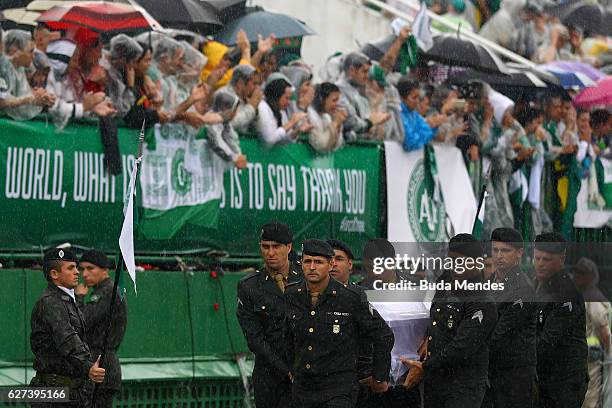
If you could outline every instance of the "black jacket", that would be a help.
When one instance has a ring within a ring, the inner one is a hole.
[[[496,325],[490,340],[490,368],[524,367],[529,366],[536,367],[536,318],[540,304],[535,302],[535,292],[526,276],[518,266],[507,272],[503,280],[505,290],[491,292],[497,306],[498,316]]]
[[[445,274],[448,290],[438,290],[434,296],[430,311],[430,324],[428,330],[428,355],[423,364],[425,378],[430,379],[434,378],[443,380],[447,386],[459,385],[466,381],[485,381],[488,375],[489,351],[489,340],[497,320],[497,312],[495,304],[489,294],[483,291],[465,290],[456,290],[454,280],[447,280],[449,275]],[[471,283],[482,283],[482,279],[480,277],[467,281]]]
[[[94,289],[87,303],[81,304],[86,325],[86,341],[91,350],[92,356],[95,360],[101,354],[104,344],[104,337],[107,330],[107,318],[112,295],[113,283],[112,279],[108,278],[98,284]],[[103,365],[106,370],[105,379],[102,387],[116,390],[120,389],[121,383],[121,370],[119,360],[117,356],[117,351],[124,337],[127,325],[127,299],[121,300],[117,294],[109,333],[108,334],[108,341],[104,364]],[[83,298],[77,298],[81,303]]]
[[[89,348],[85,342],[85,323],[81,312],[72,298],[55,285],[50,283],[44,291],[34,306],[31,317],[31,329],[30,342],[34,357],[34,368],[38,373],[51,374],[87,380],[89,370],[96,360],[92,358]]]
[[[537,370],[540,381],[553,381],[564,379],[585,377],[588,373],[587,364],[588,347],[586,341],[586,314],[584,301],[568,274],[564,272],[559,272],[550,279],[547,283],[541,284],[537,291],[538,298],[549,302],[541,304],[537,319]]]
[[[284,338],[285,312],[284,296],[278,287],[275,281],[264,269],[248,275],[241,279],[238,284],[237,295],[238,299],[237,312],[237,317],[250,350],[255,354],[255,365],[259,370],[263,370],[278,378],[286,378],[290,370],[286,360],[286,351]],[[290,264],[288,282],[292,283],[300,280],[302,275],[294,264]]]
[[[339,375],[357,379],[357,363],[360,353],[360,343],[372,344],[372,374],[375,379],[381,381],[388,379],[391,361],[390,353],[394,343],[393,333],[389,329],[385,330],[369,305],[363,291],[356,289],[351,285],[345,286],[331,278],[328,286],[320,296],[317,305],[312,307],[306,283],[302,282],[289,286],[286,295],[288,324],[286,329],[289,359],[296,382],[304,384],[311,379],[321,379],[327,377],[331,381]]]

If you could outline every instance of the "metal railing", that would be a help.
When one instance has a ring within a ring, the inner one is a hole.
[[[536,64],[529,60],[473,32],[465,30],[460,30],[460,26],[442,18],[432,11],[427,10],[430,20],[434,21],[440,25],[460,33],[460,36],[473,41],[478,44],[488,48],[500,56],[512,61],[530,68],[535,68]],[[364,5],[370,5],[392,14],[409,22],[412,22],[413,17],[391,6],[384,2],[377,0],[356,0]],[[417,13],[420,6],[407,0],[399,0],[406,6]],[[431,32],[437,32],[433,28]]]

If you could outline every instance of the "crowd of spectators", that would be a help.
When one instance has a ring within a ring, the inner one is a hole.
[[[116,119],[133,128],[160,125],[179,128],[194,137],[203,131],[213,151],[230,164],[243,169],[249,161],[240,148],[240,135],[255,133],[266,147],[306,140],[320,155],[332,152],[351,142],[363,140],[396,141],[408,152],[435,143],[455,145],[462,151],[476,197],[480,195],[483,175],[491,173],[485,224],[489,230],[504,226],[518,226],[527,211],[534,235],[553,229],[567,204],[567,170],[570,158],[577,161],[581,178],[596,178],[593,167],[597,156],[610,157],[611,114],[605,109],[590,111],[576,110],[569,99],[549,94],[537,100],[513,101],[477,79],[457,87],[438,78],[439,67],[408,59],[404,51],[414,39],[408,24],[397,31],[396,38],[379,62],[372,61],[358,50],[329,58],[315,83],[313,68],[297,56],[275,47],[274,35],[251,44],[244,31],[240,31],[234,48],[195,34],[176,36],[148,32],[135,37],[120,33],[105,43],[98,37],[81,37],[70,32],[52,32],[42,25],[30,32],[15,29],[3,32],[0,60],[0,111],[14,120],[30,120],[44,111],[50,115],[58,132],[72,120],[84,117],[99,118],[101,131],[111,141]],[[448,3],[435,0],[430,8],[451,21],[464,23],[484,36],[527,57],[543,62],[569,58],[598,63],[586,42],[605,41],[600,38],[584,40],[582,30],[561,25],[534,3],[527,5],[517,0],[507,0],[474,19],[463,0],[454,0]],[[545,182],[554,180],[554,207],[544,205]],[[595,182],[590,182],[589,200],[600,207],[604,204]],[[517,205],[512,196],[521,186],[529,193]]]

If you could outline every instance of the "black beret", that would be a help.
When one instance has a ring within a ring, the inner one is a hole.
[[[260,240],[270,241],[274,241],[283,244],[287,245],[293,241],[292,233],[286,224],[281,223],[276,221],[272,221],[264,225],[262,228],[260,236]]]
[[[546,252],[556,254],[560,254],[565,252],[566,248],[566,241],[564,237],[560,233],[552,232],[547,233],[543,233],[537,236],[534,243],[536,248],[534,249]]]
[[[381,238],[376,238],[378,239],[370,240],[364,247],[363,254],[363,258],[366,259],[372,260],[376,258],[395,258],[396,254],[395,249],[391,243],[387,239]]]
[[[482,245],[474,236],[470,234],[463,233],[457,235],[450,239],[449,243],[448,252],[455,252],[468,257],[475,258],[479,258],[484,256],[484,253]]]
[[[322,256],[330,259],[334,257],[334,252],[332,248],[326,241],[315,239],[304,240],[302,247],[302,255],[318,256]]]
[[[491,235],[491,241],[494,241],[506,243],[518,249],[523,248],[523,238],[520,232],[512,228],[502,228],[494,229]]]
[[[349,246],[345,243],[343,241],[331,239],[332,240],[327,240],[327,243],[335,250],[340,250],[346,253],[346,254],[350,260],[354,260],[354,255],[351,250]]]
[[[99,267],[108,269],[113,267],[113,263],[103,252],[95,250],[89,250],[84,252],[81,257],[80,262],[88,262],[95,265]]]
[[[78,258],[71,249],[67,248],[53,248],[45,253],[43,261],[45,263],[52,261],[59,261],[74,262],[78,263]]]

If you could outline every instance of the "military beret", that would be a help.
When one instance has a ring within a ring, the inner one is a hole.
[[[334,250],[340,250],[346,253],[346,254],[350,260],[354,260],[354,256],[349,246],[345,243],[343,241],[331,239],[326,241]]]
[[[498,228],[493,230],[491,236],[491,241],[494,241],[506,243],[518,249],[523,248],[523,238],[520,232],[512,228]]]
[[[71,249],[67,248],[53,248],[44,254],[43,262],[46,263],[52,261],[59,261],[74,262],[78,263],[78,258]]]
[[[113,268],[113,263],[103,252],[95,250],[89,250],[84,252],[81,257],[80,262],[88,262],[97,266],[101,268]]]
[[[556,254],[560,254],[565,252],[566,248],[566,241],[562,235],[553,231],[548,233],[543,233],[537,236],[534,243],[535,245],[535,249],[545,252]]]
[[[450,239],[448,249],[449,252],[453,252],[469,257],[474,258],[478,258],[483,257],[484,253],[482,245],[474,236],[470,234],[462,233],[454,236]]]
[[[263,226],[261,231],[260,238],[261,241],[274,241],[285,245],[290,243],[293,241],[292,232],[286,224],[274,221],[268,223]]]
[[[332,247],[325,241],[316,239],[312,239],[303,241],[302,250],[302,255],[318,256],[322,256],[330,259],[333,258],[334,254]]]
[[[372,260],[376,258],[393,258],[396,256],[395,249],[391,243],[387,239],[381,238],[377,238],[366,243],[364,247],[363,254],[364,259]]]

